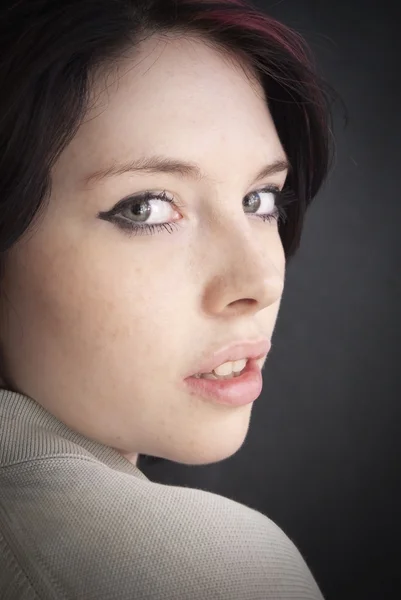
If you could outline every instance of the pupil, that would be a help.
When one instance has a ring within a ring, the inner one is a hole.
[[[261,202],[260,201],[259,195],[256,193],[252,193],[245,197],[244,202],[245,211],[248,212],[252,212],[253,210],[257,210],[260,206]]]
[[[135,217],[139,217],[139,219],[135,219],[141,221],[146,221],[149,216],[151,212],[151,208],[149,202],[148,202],[143,201],[132,204],[132,206],[131,211]]]

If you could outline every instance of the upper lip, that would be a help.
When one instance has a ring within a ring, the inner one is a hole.
[[[257,359],[261,358],[269,352],[271,345],[270,340],[264,338],[257,341],[237,341],[221,348],[218,351],[212,352],[210,358],[200,365],[190,376],[202,373],[209,373],[222,364],[229,361],[235,361],[246,358],[247,359]]]

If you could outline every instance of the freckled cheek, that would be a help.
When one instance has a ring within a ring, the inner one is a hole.
[[[171,327],[171,319],[176,311],[174,299],[174,287],[169,280],[168,270],[164,268],[159,271],[152,266],[151,259],[144,257],[140,260],[119,258],[114,254],[112,260],[99,251],[97,256],[84,253],[71,260],[65,261],[63,265],[55,263],[47,278],[42,295],[55,329],[63,330],[70,336],[92,340],[95,345],[115,340],[130,345],[136,339],[141,338],[145,344],[146,339],[152,337],[152,327],[165,328]]]

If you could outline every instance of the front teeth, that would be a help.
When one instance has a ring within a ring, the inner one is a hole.
[[[230,375],[234,372],[238,372],[242,371],[245,367],[247,359],[242,359],[237,361],[231,362],[231,361],[224,363],[213,370],[213,373],[219,376],[225,376]]]
[[[201,378],[211,379],[222,378],[231,378],[239,375],[241,371],[245,368],[248,359],[242,359],[237,361],[231,361],[224,363],[220,365],[210,373],[202,374],[198,374],[194,377]]]

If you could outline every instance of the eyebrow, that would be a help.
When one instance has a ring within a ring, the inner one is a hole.
[[[96,183],[107,178],[132,172],[133,173],[143,172],[148,173],[166,173],[180,176],[184,178],[196,180],[207,179],[207,176],[203,173],[198,165],[194,163],[177,160],[161,156],[149,156],[130,161],[126,163],[118,163],[97,171],[85,177],[82,181],[85,187],[92,183]],[[287,159],[279,159],[263,167],[255,176],[255,181],[265,177],[285,171],[290,169],[290,165]]]

